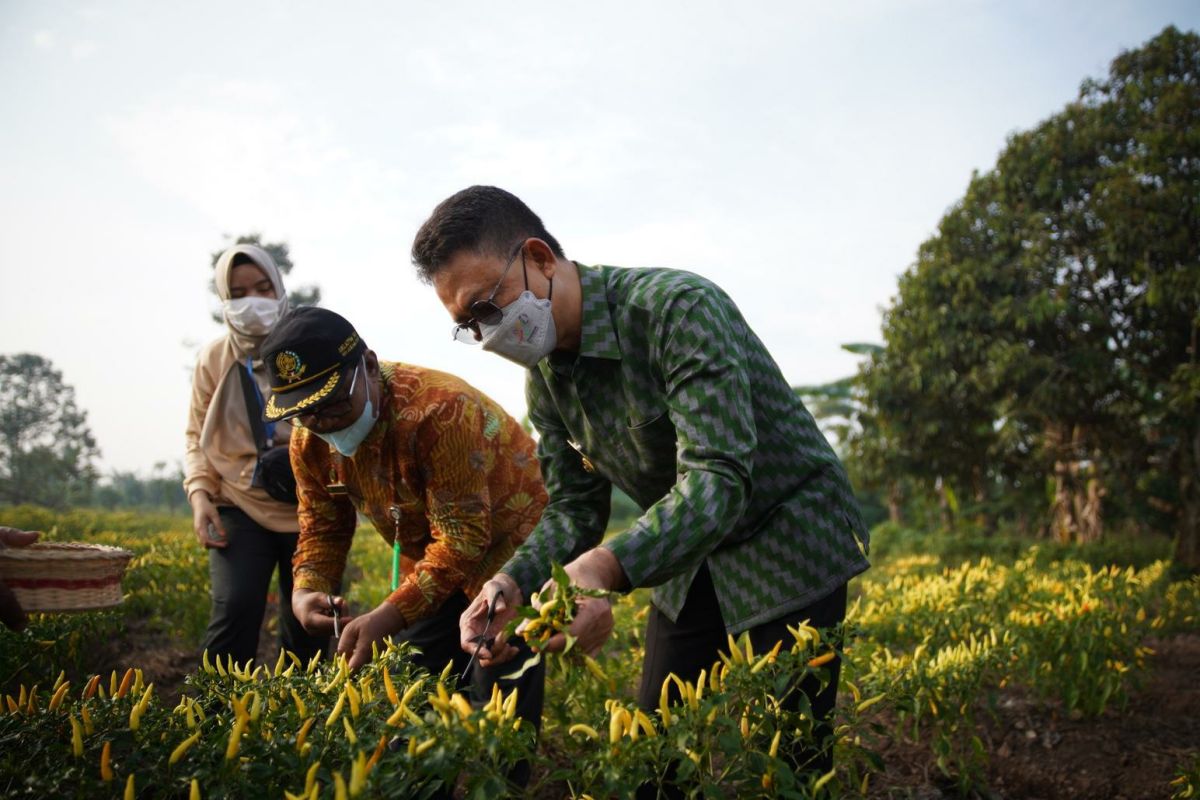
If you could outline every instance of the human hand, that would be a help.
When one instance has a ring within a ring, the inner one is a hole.
[[[20,631],[24,629],[27,623],[27,617],[23,609],[10,588],[0,581],[0,622],[14,631]],[[0,548],[9,547],[20,547],[27,546],[37,540],[40,535],[39,531],[26,531],[0,525]]]
[[[513,579],[506,574],[498,573],[482,587],[481,591],[460,616],[460,643],[464,651],[473,654],[478,650],[478,661],[481,666],[486,667],[507,662],[518,654],[518,649],[507,642],[503,631],[508,622],[515,618],[517,609],[523,602],[522,592]],[[492,625],[487,624],[488,606],[495,601]],[[484,637],[484,645],[479,647],[480,637]],[[485,639],[495,637],[490,646]]]
[[[334,616],[330,607],[328,594],[307,588],[295,588],[292,594],[292,602],[293,614],[309,634],[328,636],[334,634]],[[351,619],[347,603],[343,597],[333,596],[333,602],[338,611],[342,633]]]
[[[567,631],[575,640],[575,645],[588,655],[593,656],[598,652],[611,633],[614,625],[611,603],[607,597],[578,596],[576,602],[573,619]],[[572,585],[584,589],[595,589],[610,591],[620,588],[627,582],[617,559],[609,550],[595,547],[564,567]],[[539,649],[548,652],[558,652],[565,649],[567,640],[563,633],[555,633]],[[553,583],[553,578],[544,585],[541,595],[550,596]]]
[[[207,492],[199,490],[192,493],[189,498],[193,513],[193,529],[198,541],[202,547],[225,548],[228,544],[225,531],[218,512]],[[211,525],[216,534],[215,538],[208,534]]]
[[[348,666],[353,672],[372,660],[372,644],[401,631],[406,627],[404,616],[394,604],[384,601],[379,607],[342,625],[337,652],[349,656]]]

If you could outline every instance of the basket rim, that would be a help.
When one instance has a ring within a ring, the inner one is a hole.
[[[93,543],[79,542],[35,542],[28,545],[15,547],[0,547],[0,559],[24,561],[86,560],[99,560],[132,559],[135,553],[123,548]]]

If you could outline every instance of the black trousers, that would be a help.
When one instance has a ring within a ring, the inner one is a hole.
[[[232,657],[239,665],[255,658],[272,574],[279,570],[279,625],[281,645],[306,661],[325,648],[328,638],[310,635],[303,628],[292,612],[292,559],[299,534],[275,532],[264,528],[237,507],[221,506],[218,510],[227,535],[227,547],[208,549],[211,590],[210,621],[203,640],[202,649],[207,649],[210,656]]]
[[[726,630],[707,564],[703,564],[695,577],[677,621],[673,622],[653,605],[648,616],[642,678],[638,700],[640,707],[648,713],[657,708],[663,682],[671,672],[688,681],[695,681],[702,669],[708,669],[719,659],[718,652],[728,647]],[[787,647],[794,639],[786,627],[807,620],[813,627],[830,628],[845,620],[847,593],[844,584],[827,596],[805,607],[749,629],[749,636],[756,652],[765,653],[782,639]],[[830,718],[835,705],[840,668],[840,657],[826,664],[832,679],[823,691],[817,679],[811,676],[785,698],[783,705],[789,710],[797,710],[802,694],[808,698],[816,723],[816,742],[825,741],[832,732]],[[833,768],[832,748],[806,747],[801,744],[789,748],[790,759],[797,768],[822,774]],[[638,796],[655,797],[654,787],[643,787]],[[678,701],[678,689],[672,684],[672,697]],[[675,796],[670,787],[663,787],[667,796]]]

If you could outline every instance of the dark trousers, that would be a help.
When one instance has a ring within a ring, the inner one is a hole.
[[[279,624],[281,645],[306,661],[324,648],[329,639],[308,634],[292,613],[292,559],[299,534],[267,530],[235,506],[222,506],[218,510],[227,535],[227,547],[208,549],[211,587],[211,604],[210,621],[201,646],[212,656],[231,657],[240,665],[255,658],[272,574],[279,569]]]
[[[648,616],[642,679],[638,700],[640,707],[648,713],[657,708],[663,682],[671,672],[688,681],[695,681],[702,669],[708,670],[719,657],[717,652],[728,649],[727,634],[707,564],[703,564],[694,579],[676,623],[652,605]],[[845,620],[847,593],[844,584],[829,595],[805,607],[749,629],[749,635],[755,651],[763,654],[781,640],[788,646],[795,639],[786,627],[807,620],[816,628],[830,628]],[[799,706],[801,695],[808,697],[816,722],[815,737],[817,742],[825,741],[832,733],[830,718],[835,704],[840,667],[840,657],[826,664],[831,680],[823,691],[817,679],[811,676],[800,683],[799,691],[792,691],[784,700],[783,707],[794,712]],[[799,747],[789,748],[792,761],[798,769],[823,774],[833,768],[832,747]],[[638,797],[655,797],[655,787],[643,787]],[[676,796],[673,787],[662,787],[667,797]],[[672,684],[672,697],[678,702],[678,689]]]

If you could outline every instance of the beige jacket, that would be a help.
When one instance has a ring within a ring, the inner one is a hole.
[[[252,487],[251,482],[257,461],[257,452],[237,370],[241,368],[230,339],[226,336],[210,343],[200,351],[192,382],[192,394],[186,430],[185,491],[190,500],[192,492],[205,490],[217,505],[235,505],[266,529],[281,532],[297,532],[299,528],[296,507],[271,499],[262,488]],[[274,444],[287,444],[292,430],[288,423],[276,423]],[[264,396],[268,389],[266,370],[260,362],[255,365],[254,375]]]

